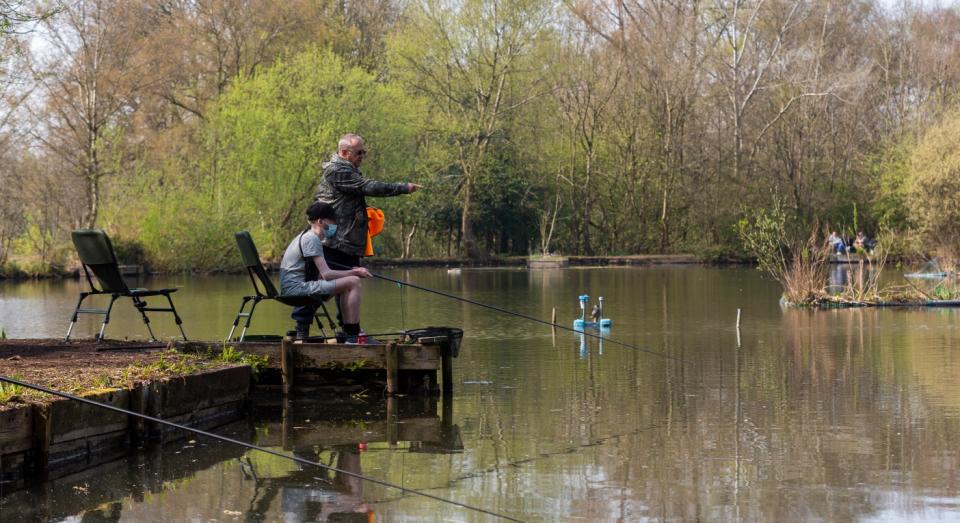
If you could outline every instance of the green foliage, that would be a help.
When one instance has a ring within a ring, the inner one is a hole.
[[[744,217],[737,224],[736,229],[739,237],[748,253],[757,259],[759,270],[765,272],[778,281],[784,281],[787,264],[787,247],[786,216],[778,199],[771,210],[759,209],[752,218]]]
[[[6,403],[12,400],[19,399],[24,392],[24,388],[22,386],[5,382],[0,382],[0,404]],[[21,380],[24,378],[19,374],[14,374],[10,376],[12,379]]]
[[[202,368],[202,366],[197,357],[181,353],[173,349],[169,349],[159,354],[158,359],[150,363],[138,366],[143,375],[158,374],[162,376],[185,376],[196,372]]]
[[[150,194],[143,207],[119,212],[138,224],[136,237],[150,266],[163,270],[214,270],[237,265],[233,233],[245,229],[252,233],[264,258],[278,258],[294,233],[305,225],[304,210],[314,193],[323,162],[335,151],[339,136],[350,131],[365,137],[370,154],[364,165],[365,175],[378,180],[397,181],[413,178],[420,100],[406,95],[398,87],[380,82],[361,68],[351,68],[329,50],[313,48],[280,60],[253,76],[236,80],[211,109],[209,118],[200,129],[197,150],[186,150],[183,157],[172,158],[160,171],[142,173],[124,187],[125,195]],[[389,202],[386,206],[389,220],[397,208],[413,202]],[[130,241],[134,253],[138,245]]]
[[[222,349],[219,353],[211,352],[207,356],[214,361],[231,364],[249,365],[254,376],[259,375],[260,371],[266,367],[270,359],[266,356],[260,356],[244,352],[236,349],[232,346],[224,344]]]
[[[209,173],[215,213],[211,218],[217,219],[228,205],[237,216],[231,227],[244,223],[260,241],[262,255],[279,256],[295,230],[304,227],[303,212],[318,183],[321,165],[335,151],[338,138],[347,131],[363,135],[371,153],[364,165],[365,175],[375,179],[397,182],[412,175],[417,101],[405,96],[397,87],[378,82],[374,76],[358,68],[346,68],[339,57],[327,50],[311,49],[279,62],[253,77],[236,82],[228,93],[219,100],[210,124],[205,130],[206,149],[215,163]]]
[[[101,376],[96,376],[92,379],[91,383],[94,389],[109,389],[114,387],[114,381],[112,376],[108,375],[99,375]]]
[[[866,166],[872,188],[873,196],[870,211],[881,228],[904,231],[908,226],[907,187],[910,175],[910,158],[914,145],[911,140],[904,140],[897,143],[882,146],[878,152],[867,159]]]
[[[943,121],[929,130],[914,150],[910,160],[910,175],[907,202],[910,214],[922,238],[930,248],[940,246],[953,256],[960,255],[960,230],[957,226],[960,221],[960,141],[956,140],[960,133],[960,112],[954,112],[945,117]]]
[[[805,242],[791,242],[787,235],[787,218],[779,199],[775,199],[773,207],[769,210],[760,209],[752,219],[742,218],[737,226],[738,234],[749,253],[756,258],[759,270],[766,272],[783,286],[785,300],[794,304],[811,303],[821,299],[827,279],[827,265],[828,249],[818,242],[818,232],[815,227]]]

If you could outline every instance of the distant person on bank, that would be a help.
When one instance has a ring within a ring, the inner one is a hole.
[[[336,214],[336,231],[334,235],[325,239],[323,243],[323,254],[329,264],[336,269],[360,266],[367,240],[367,205],[365,196],[394,196],[412,193],[423,187],[414,183],[386,183],[364,178],[359,168],[367,154],[364,140],[356,134],[345,134],[338,142],[338,152],[322,165],[323,172],[315,197],[316,201],[331,204]],[[338,296],[338,321],[346,328],[345,316]]]
[[[285,295],[316,297],[318,303],[324,296],[335,295],[339,300],[347,342],[356,342],[361,332],[360,323],[361,279],[372,277],[367,269],[358,266],[338,271],[330,268],[324,258],[322,240],[333,236],[338,228],[335,222],[336,215],[333,207],[328,203],[314,202],[306,211],[309,228],[297,235],[287,247],[280,266],[281,293]],[[308,337],[316,306],[310,307],[296,307],[291,316],[296,321],[296,336],[301,339]]]

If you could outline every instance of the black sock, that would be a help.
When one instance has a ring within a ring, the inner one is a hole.
[[[360,327],[359,323],[349,324],[351,323],[344,323],[343,325],[344,331],[346,334],[354,336],[358,335],[360,332]]]

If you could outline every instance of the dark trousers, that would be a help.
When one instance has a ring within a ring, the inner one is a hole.
[[[324,246],[323,251],[324,257],[327,264],[332,270],[348,270],[355,267],[359,267],[361,263],[361,256],[348,254],[341,251]],[[293,308],[291,316],[298,324],[304,324],[308,325],[312,323],[317,307],[318,306],[298,306]],[[337,322],[341,327],[343,326],[342,315],[340,308],[340,297],[338,294],[335,298],[337,306]]]

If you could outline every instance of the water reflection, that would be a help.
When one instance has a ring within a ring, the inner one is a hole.
[[[379,486],[371,490],[358,475],[382,472],[377,453],[456,453],[464,450],[458,426],[451,422],[451,406],[438,411],[436,398],[394,398],[377,400],[322,402],[303,399],[288,401],[263,396],[255,402],[248,420],[222,427],[217,432],[270,449],[287,451],[292,455],[334,467],[328,470],[201,438],[184,440],[140,450],[135,456],[21,490],[0,498],[0,521],[183,521],[187,520],[302,521],[370,521],[376,516],[376,501],[399,496]]]
[[[369,282],[362,312],[372,331],[442,324],[463,327],[466,337],[454,366],[454,401],[438,404],[407,397],[393,407],[376,391],[332,405],[297,399],[285,409],[278,398],[260,403],[247,422],[228,428],[239,437],[343,466],[357,466],[365,474],[528,520],[637,521],[642,519],[776,521],[782,520],[960,519],[960,357],[960,311],[953,309],[780,310],[780,288],[752,269],[694,268],[613,268],[546,271],[464,269],[458,276],[430,268],[388,274],[548,320],[555,307],[559,324],[568,325],[579,315],[578,294],[602,295],[615,328],[602,339],[525,323],[474,307],[379,282]],[[481,521],[485,518],[369,484],[350,486],[332,475],[200,441],[191,449],[183,442],[159,458],[150,452],[83,476],[58,480],[31,491],[0,495],[0,520],[24,510],[29,519],[56,520],[98,510],[108,518],[119,502],[123,520],[303,520],[372,510],[379,521]],[[8,331],[61,333],[76,296],[62,290],[71,284],[0,285],[0,322]],[[210,339],[225,334],[246,281],[225,277],[183,281],[182,301],[189,334]],[[264,306],[255,325],[265,334],[286,328],[288,309]],[[611,343],[613,339],[670,356],[671,360]],[[127,330],[119,318],[111,321],[111,333]],[[740,332],[736,328],[736,309],[743,311]],[[142,328],[131,313],[130,331]],[[14,302],[32,312],[22,318]]]
[[[603,341],[605,337],[609,337],[611,333],[611,327],[575,327],[576,335],[579,340],[579,353],[580,359],[586,359],[589,355],[591,341],[596,345],[598,355],[603,355],[604,349],[604,345]]]
[[[828,280],[827,291],[834,294],[839,293],[844,289],[851,285],[856,289],[864,288],[872,279],[878,277],[878,267],[872,264],[848,263],[834,263],[829,265],[828,272]],[[901,279],[899,274],[895,273],[891,273],[884,277],[883,281],[887,282],[897,279]]]

